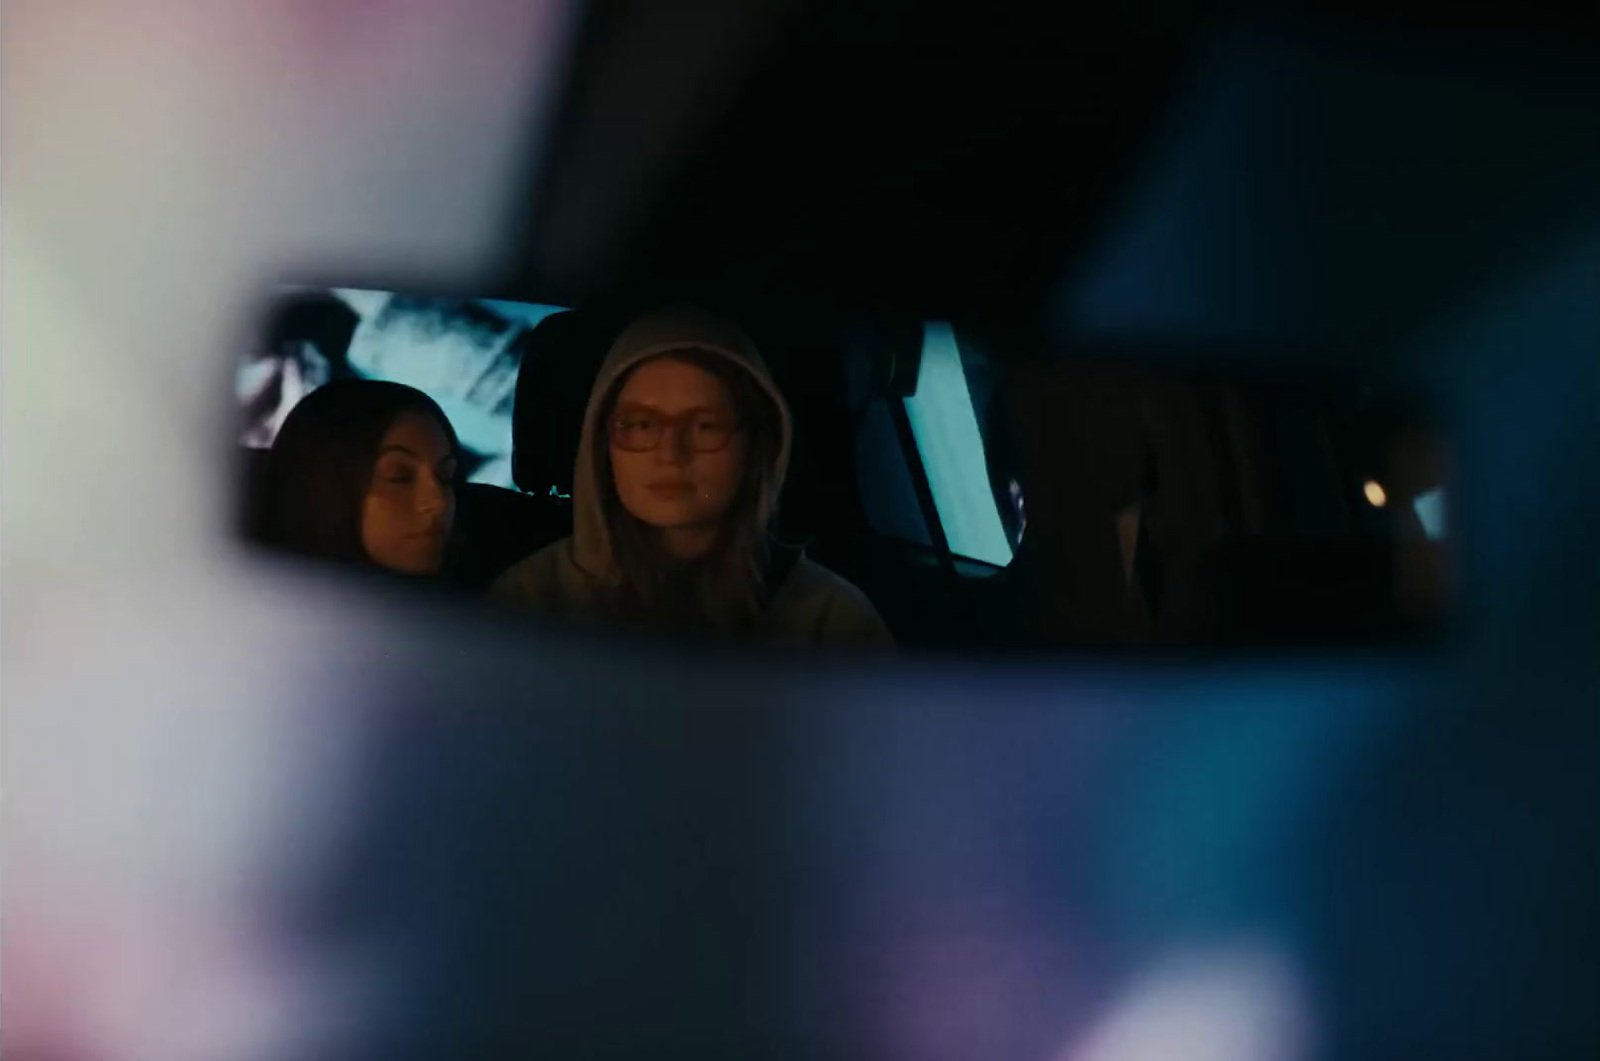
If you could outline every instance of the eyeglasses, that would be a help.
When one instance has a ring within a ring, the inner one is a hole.
[[[708,408],[696,408],[674,415],[646,405],[629,404],[619,408],[608,421],[607,429],[610,441],[616,448],[629,452],[646,452],[658,448],[669,430],[676,432],[681,445],[696,453],[716,452],[726,448],[741,426],[724,413]]]

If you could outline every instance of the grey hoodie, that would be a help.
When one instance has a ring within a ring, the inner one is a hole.
[[[792,436],[791,415],[765,364],[747,337],[719,320],[692,312],[650,314],[636,321],[619,336],[599,370],[588,401],[576,462],[572,498],[574,533],[515,564],[494,582],[490,597],[568,620],[598,622],[603,588],[616,585],[622,577],[614,559],[597,486],[597,423],[604,398],[616,380],[638,363],[671,350],[691,346],[727,357],[747,370],[773,400],[780,414],[781,437],[769,496],[758,498],[758,517],[764,522],[772,516],[789,458]],[[894,642],[871,602],[850,582],[801,556],[768,603],[753,629],[757,637],[783,642],[818,645],[890,646]]]

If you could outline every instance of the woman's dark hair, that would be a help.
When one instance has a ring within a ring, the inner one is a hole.
[[[613,555],[623,578],[613,604],[618,619],[679,630],[734,632],[748,628],[765,603],[764,581],[769,553],[768,522],[779,484],[774,481],[782,436],[781,414],[774,400],[746,368],[720,353],[686,346],[647,359],[620,376],[609,389],[596,422],[597,485]],[[665,359],[692,365],[719,379],[726,388],[737,421],[749,440],[745,471],[720,532],[707,557],[686,564],[666,551],[654,529],[627,511],[616,490],[606,431],[620,394],[628,378],[646,362]]]
[[[431,398],[415,388],[387,381],[349,379],[334,381],[311,392],[294,406],[279,431],[266,461],[266,486],[258,533],[264,542],[303,554],[363,564],[371,564],[361,541],[362,507],[383,438],[396,419],[405,412],[419,412],[434,418],[455,450],[460,445],[447,417]]]

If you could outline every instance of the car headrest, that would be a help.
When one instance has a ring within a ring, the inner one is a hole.
[[[523,348],[513,408],[512,477],[523,492],[570,495],[579,439],[586,405],[598,369],[619,330],[612,315],[582,309],[561,311],[544,318],[521,341]]]

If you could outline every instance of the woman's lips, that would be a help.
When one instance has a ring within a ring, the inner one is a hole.
[[[648,484],[646,489],[653,494],[665,498],[676,498],[685,496],[693,492],[693,484],[685,482],[661,482]]]

